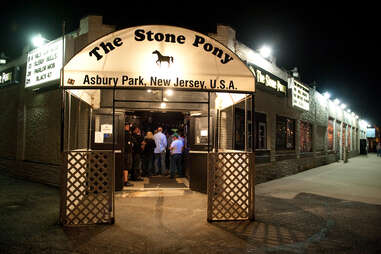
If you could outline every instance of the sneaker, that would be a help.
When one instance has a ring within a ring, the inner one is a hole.
[[[128,182],[126,182],[125,181],[124,186],[129,187],[134,186],[134,185]]]

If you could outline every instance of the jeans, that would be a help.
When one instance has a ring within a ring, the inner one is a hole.
[[[380,149],[378,150],[377,151],[377,157],[379,157],[380,156],[381,158],[381,149]]]
[[[177,170],[177,174],[180,176],[183,176],[182,169],[182,154],[172,154],[170,160],[170,171],[171,177],[174,177]]]
[[[133,162],[131,176],[132,174],[132,180],[136,180],[140,178],[141,176],[141,154],[137,153],[133,153]]]
[[[145,154],[144,156],[143,154],[142,164],[143,172],[144,176],[151,176],[153,173],[153,154]]]
[[[165,159],[166,157],[166,151],[164,150],[163,152],[159,153],[155,153],[154,156],[155,158],[154,162],[155,170],[155,174],[160,174],[158,173],[164,174],[166,169]],[[162,163],[160,163],[161,167],[161,171],[159,168],[159,161]]]

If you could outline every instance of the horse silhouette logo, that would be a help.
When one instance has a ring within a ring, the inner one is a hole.
[[[165,56],[161,54],[158,50],[156,50],[152,52],[152,54],[156,54],[158,58],[156,62],[157,64],[161,66],[162,61],[163,62],[167,62],[169,67],[171,61],[173,64],[173,57],[171,56]]]

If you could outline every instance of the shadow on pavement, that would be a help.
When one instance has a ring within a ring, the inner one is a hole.
[[[0,175],[0,183],[4,191],[0,191],[0,253],[381,253],[380,243],[381,221],[381,206],[337,199],[306,193],[301,193],[290,199],[286,199],[269,196],[256,195],[256,221],[222,222],[207,223],[206,219],[207,195],[189,191],[177,191],[170,195],[148,193],[148,197],[137,195],[118,196],[116,200],[116,225],[100,225],[85,227],[62,228],[58,223],[59,205],[59,191],[55,188],[19,180]]]

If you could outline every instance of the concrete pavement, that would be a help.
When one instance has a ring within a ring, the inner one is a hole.
[[[116,225],[100,225],[87,227],[63,228],[58,225],[59,199],[59,191],[54,188],[39,184],[23,181],[0,175],[0,253],[380,253],[381,212],[380,159],[373,154],[366,158],[361,156],[350,159],[348,164],[335,163],[314,169],[292,176],[261,184],[256,186],[256,221],[206,223],[206,195],[186,190],[134,192],[124,192],[116,194]]]
[[[257,195],[269,195],[274,197],[287,198],[292,198],[302,192],[320,195],[340,199],[370,203],[371,204],[381,204],[381,159],[374,154],[370,154],[367,156],[360,156],[350,159],[348,163],[338,162],[302,172],[298,174],[282,178],[265,183],[257,185],[256,192]]]

